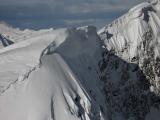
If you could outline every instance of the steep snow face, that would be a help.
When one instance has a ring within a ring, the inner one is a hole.
[[[150,3],[148,2],[140,4],[129,10],[129,12],[120,18],[116,20],[111,24],[105,27],[99,31],[99,35],[100,35],[105,44],[105,47],[110,51],[112,50],[116,52],[118,56],[119,56],[129,61],[135,57],[137,57],[145,53],[140,53],[140,51],[147,51],[143,49],[150,49],[151,47],[155,47],[154,48],[155,57],[159,56],[159,36],[160,18],[159,20],[160,15],[159,6],[160,8],[159,1],[156,2],[152,2]],[[154,39],[148,41],[144,38],[146,37],[149,39]],[[150,48],[145,48],[148,47]]]
[[[104,81],[104,88],[106,92],[107,101],[111,101],[108,104],[108,108],[110,112],[111,116],[117,114],[117,113],[123,116],[123,119],[130,119],[130,118],[139,120],[140,119],[147,119],[153,120],[153,112],[149,114],[150,116],[147,115],[150,111],[159,111],[159,108],[156,106],[160,106],[160,82],[159,84],[160,78],[160,18],[160,0],[151,0],[148,2],[146,2],[134,7],[134,8],[130,9],[128,13],[101,29],[98,33],[100,36],[104,45],[103,47],[107,50],[103,55],[103,58],[99,64],[101,71],[101,80]]]
[[[56,30],[48,34],[39,36],[7,47],[0,50],[0,67],[4,69],[0,71],[0,119],[3,120],[107,120],[107,111],[104,96],[100,89],[101,89],[99,81],[98,72],[98,63],[100,56],[101,51],[100,44],[100,40],[96,33],[96,29],[93,27],[81,27],[83,28],[71,29],[70,30],[64,29]]]

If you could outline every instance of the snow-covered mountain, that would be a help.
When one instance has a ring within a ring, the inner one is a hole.
[[[100,42],[99,38],[94,27],[83,27],[76,29],[59,29],[45,35],[41,35],[12,45],[7,47],[0,50],[0,56],[1,60],[0,64],[1,68],[0,73],[1,80],[0,81],[0,119],[3,120],[71,120],[81,120],[79,119],[88,120],[94,120],[103,119],[107,118],[107,111],[104,96],[100,89],[100,82],[98,82],[98,62],[101,51]]]
[[[106,95],[108,102],[108,108],[111,113],[109,114],[117,114],[117,112],[126,116],[126,119],[130,118],[130,117],[138,120],[147,119],[154,120],[158,120],[160,117],[153,118],[152,113],[156,116],[156,114],[159,115],[159,112],[154,112],[159,110],[160,100],[160,54],[160,0],[155,0],[140,4],[131,9],[123,16],[114,21],[100,30],[98,32],[104,44],[103,46],[107,51],[104,55],[102,60],[100,66],[102,72],[101,76],[103,81],[105,85],[104,89],[106,90]],[[123,61],[119,60],[120,57]],[[146,119],[146,115],[148,116]]]
[[[0,51],[0,120],[159,120],[160,116],[160,86],[160,48],[160,0],[150,0],[131,9],[123,16],[114,21],[97,32],[95,27],[90,26],[68,29],[49,29],[36,31],[32,30],[25,30],[15,29],[3,23],[0,24],[0,39],[2,44]],[[10,44],[10,41],[15,44]]]

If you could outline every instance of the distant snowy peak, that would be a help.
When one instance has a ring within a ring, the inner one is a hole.
[[[17,42],[23,41],[31,38],[46,34],[50,33],[54,30],[53,28],[40,30],[31,30],[29,29],[21,30],[18,28],[14,28],[3,22],[0,22],[0,34],[2,34],[2,35],[7,37],[9,39],[16,43]]]

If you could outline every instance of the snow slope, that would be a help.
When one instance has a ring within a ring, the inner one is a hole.
[[[0,119],[3,120],[102,120],[107,119],[106,107],[103,95],[100,91],[100,87],[98,81],[98,75],[96,71],[98,68],[97,64],[101,50],[100,46],[100,42],[99,38],[96,33],[96,29],[93,27],[82,27],[82,28],[66,30],[68,29],[61,29],[53,31],[50,33],[32,38],[7,47],[0,50],[0,66],[3,70],[1,68],[0,75]]]

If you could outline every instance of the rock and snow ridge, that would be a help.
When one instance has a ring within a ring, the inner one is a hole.
[[[133,8],[126,14],[100,30],[96,34],[96,28],[91,26],[70,29],[44,30],[37,31],[27,30],[22,31],[18,29],[14,29],[3,24],[0,24],[0,33],[6,38],[14,42],[14,44],[0,49],[0,69],[0,83],[0,120],[158,120],[159,118],[160,93],[159,82],[159,71],[160,62],[159,50],[160,4],[160,0],[151,0]]]
[[[108,108],[110,112],[111,116],[116,116],[117,112],[123,119],[129,119],[144,120],[142,119],[151,120],[158,120],[159,118],[160,94],[160,58],[160,12],[160,0],[149,0],[151,1],[140,4],[129,10],[129,12],[98,31],[98,33],[104,44],[103,46],[106,50],[100,63],[101,72],[101,78],[104,82],[104,88],[106,92],[106,97],[108,101]],[[112,85],[112,88],[108,87]],[[154,116],[158,115],[158,117]]]

